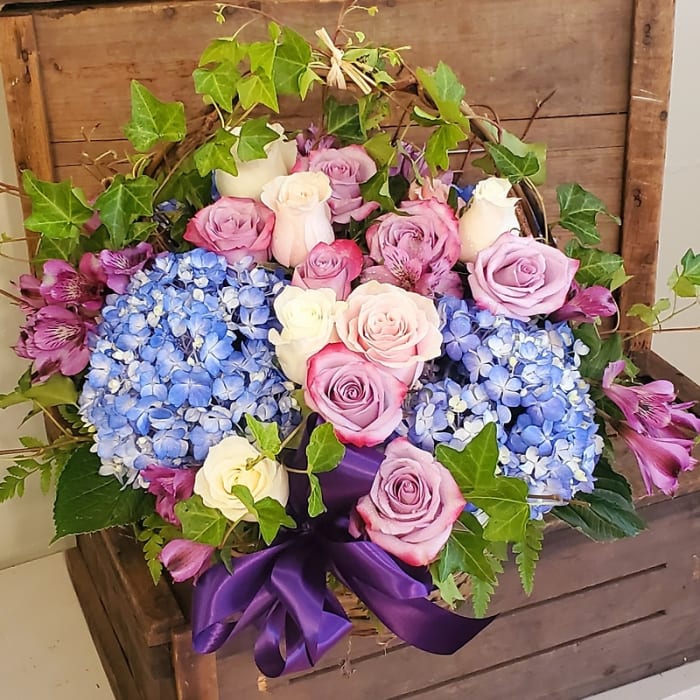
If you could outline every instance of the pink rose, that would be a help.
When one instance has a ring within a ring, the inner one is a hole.
[[[336,240],[330,244],[320,242],[314,247],[303,262],[295,268],[291,284],[302,289],[311,289],[328,288],[334,290],[338,300],[344,300],[351,291],[351,282],[359,276],[362,269],[363,261],[362,253],[359,247],[354,241],[346,240]]]
[[[552,313],[563,306],[580,261],[569,258],[556,248],[527,237],[517,237],[505,232],[493,244],[478,253],[475,262],[466,265],[470,273],[469,282],[474,299],[478,305],[496,314],[526,321],[534,315]]]
[[[351,145],[343,148],[322,148],[311,151],[307,157],[298,160],[294,170],[305,170],[325,173],[330,179],[332,194],[328,203],[331,209],[333,222],[347,224],[352,219],[362,221],[380,205],[376,202],[363,200],[359,186],[377,173],[377,165],[361,145]]]
[[[421,373],[425,361],[440,356],[442,344],[439,315],[432,300],[389,284],[371,281],[358,286],[348,297],[346,309],[339,311],[336,317],[336,327],[339,338],[350,350],[362,354],[373,363],[386,369],[409,387]]]
[[[245,257],[252,257],[257,264],[269,261],[272,235],[275,219],[274,212],[252,198],[222,197],[218,200],[200,211],[189,221],[183,238],[196,246],[219,254],[225,257],[229,264],[233,264]]]
[[[429,294],[445,293],[444,289],[461,289],[458,274],[450,270],[457,262],[460,250],[459,225],[454,212],[450,206],[435,199],[402,202],[399,213],[386,213],[368,228],[366,235],[370,257],[378,266],[367,268],[362,277],[363,281],[371,279],[390,283],[412,291],[428,286],[425,282],[430,281]],[[433,274],[438,267],[442,272],[441,276]]]
[[[431,454],[410,444],[406,438],[401,437],[392,441],[385,450],[385,457],[378,470],[369,493],[358,501],[356,511],[364,525],[364,531],[371,541],[411,566],[424,566],[430,564],[438,555],[450,536],[453,524],[459,517],[466,504],[457,484],[449,471],[434,459]],[[351,535],[358,537],[361,533],[353,522],[350,529]]]
[[[433,199],[446,204],[449,198],[451,188],[449,184],[437,178],[425,177],[420,183],[417,181],[412,182],[409,188],[408,196],[409,200],[426,200]]]
[[[339,342],[327,346],[308,360],[307,384],[304,390],[306,403],[324,419],[332,424],[339,440],[361,447],[377,445],[389,437],[402,419],[402,403],[408,387],[393,376],[367,360],[363,356],[352,352]]]

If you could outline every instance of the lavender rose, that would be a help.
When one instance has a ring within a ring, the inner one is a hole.
[[[456,482],[448,470],[435,460],[431,454],[409,443],[406,438],[401,437],[392,441],[385,450],[385,458],[378,469],[369,494],[357,501],[356,512],[362,522],[364,532],[370,540],[409,565],[422,566],[430,564],[438,555],[450,536],[453,524],[459,517],[466,503]],[[350,534],[357,537],[362,533],[356,522],[351,522]]]
[[[579,261],[571,259],[555,248],[528,237],[517,237],[505,232],[494,243],[479,252],[474,263],[468,263],[467,268],[470,273],[469,282],[474,299],[478,305],[494,313],[521,320],[527,320],[536,314],[550,314],[563,306],[573,279],[579,265]]]
[[[270,257],[270,249],[275,216],[271,210],[252,198],[223,197],[200,211],[189,221],[183,238],[196,246],[223,255],[231,265],[246,257],[251,257],[255,263],[267,262]]]
[[[402,202],[399,213],[389,213],[382,216],[368,229],[366,235],[370,258],[378,265],[369,267],[363,273],[362,280],[374,280],[391,283],[409,290],[431,295],[436,293],[451,294],[462,288],[459,278],[451,269],[458,259],[460,250],[459,227],[458,220],[450,206],[435,199]],[[436,268],[442,273],[435,275]]]
[[[359,186],[377,173],[377,165],[361,145],[352,145],[342,148],[321,148],[311,151],[307,157],[299,159],[295,167],[295,171],[302,170],[325,173],[330,180],[332,191],[331,197],[328,203],[331,209],[333,222],[347,224],[350,220],[361,221],[380,206],[374,201],[364,202]]]
[[[117,251],[103,250],[99,253],[99,260],[109,288],[120,294],[124,293],[132,276],[144,266],[154,255],[153,247],[148,243],[142,242],[135,246]]]
[[[389,437],[402,419],[402,403],[407,391],[406,385],[362,356],[352,352],[340,343],[332,343],[308,359],[307,384],[304,391],[307,404],[325,420],[331,423],[339,440],[361,447],[377,445]]]
[[[313,289],[328,288],[334,290],[338,300],[344,300],[350,292],[352,282],[359,276],[362,269],[363,261],[362,251],[354,241],[339,239],[330,244],[320,242],[314,247],[303,262],[295,268],[291,284],[302,289]]]

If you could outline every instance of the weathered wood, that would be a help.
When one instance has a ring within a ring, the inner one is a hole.
[[[666,123],[669,105],[673,40],[674,3],[667,0],[636,0],[632,55],[632,64],[625,174],[625,186],[623,215],[624,227],[621,249],[627,271],[633,278],[621,289],[620,302],[623,330],[638,330],[644,327],[639,320],[626,317],[625,313],[633,303],[653,304],[655,297],[658,247],[666,142]],[[648,348],[651,344],[651,333],[645,333],[631,340],[631,348]]]
[[[190,626],[185,626],[172,631],[172,659],[178,700],[219,700],[216,659],[215,655],[201,655],[196,653],[192,646],[192,632]]]

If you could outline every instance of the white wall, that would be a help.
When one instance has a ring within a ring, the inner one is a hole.
[[[697,88],[697,70],[700,65],[700,2],[696,0],[677,0],[674,59],[670,108],[667,158],[663,201],[657,296],[667,296],[666,280],[684,252],[690,247],[700,253],[700,222],[697,211],[698,187],[700,180],[700,141],[697,137],[697,130],[700,123],[700,94]],[[654,339],[653,348],[696,382],[700,382],[700,331],[657,334]],[[668,323],[669,327],[700,326],[700,308],[696,306],[693,310]]]
[[[700,252],[700,230],[696,204],[700,182],[700,141],[697,137],[697,126],[700,122],[700,93],[697,88],[696,70],[700,63],[700,43],[697,38],[700,27],[700,2],[696,0],[677,0],[676,40],[669,128],[668,152],[659,261],[659,295],[665,295],[664,284],[674,265],[689,246]],[[0,504],[0,568],[46,554],[52,533],[49,499],[33,487],[22,499]],[[700,332],[663,334],[655,338],[653,347],[696,381],[700,381]],[[24,363],[15,357],[9,347],[16,337],[20,313],[0,299],[0,393],[11,390],[17,377],[24,369]],[[14,170],[5,103],[0,100],[0,181],[14,181]],[[0,413],[0,451],[15,446],[18,433],[16,427],[24,413],[20,408]],[[17,201],[7,196],[0,196],[0,231],[15,233],[21,231],[21,213]],[[26,265],[0,258],[0,285],[7,287],[10,281],[26,270]],[[700,325],[700,309],[695,313],[677,320],[688,325]],[[25,253],[20,243],[12,250],[4,246],[3,252],[20,257]],[[41,425],[36,422],[31,426],[36,435],[41,433]],[[4,468],[6,462],[0,462],[0,471]]]

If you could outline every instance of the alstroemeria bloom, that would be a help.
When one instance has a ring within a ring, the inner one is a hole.
[[[124,293],[133,274],[141,269],[154,255],[153,247],[148,243],[142,242],[135,246],[117,251],[107,250],[102,250],[99,255],[99,259],[106,278],[107,285],[114,291],[120,294]]]
[[[58,304],[78,308],[89,314],[97,314],[103,305],[104,299],[104,285],[106,281],[106,276],[96,255],[92,253],[85,253],[81,258],[77,270],[67,262],[63,260],[54,259],[46,261],[43,266],[43,275],[39,289],[42,296],[48,304]]]
[[[192,496],[196,471],[192,469],[176,469],[154,465],[150,465],[141,471],[141,475],[148,483],[147,491],[156,496],[155,510],[165,520],[174,525],[181,525],[174,511],[175,504]]]
[[[586,323],[593,323],[600,317],[609,317],[617,313],[617,306],[610,290],[600,285],[596,285],[589,287],[582,287],[574,280],[567,296],[567,302],[558,310],[553,313],[550,318],[554,321],[564,321]]]
[[[215,549],[213,546],[184,539],[178,539],[168,542],[163,548],[159,556],[159,560],[169,571],[174,581],[182,582],[192,578],[196,579],[209,568],[211,557]]]
[[[87,333],[94,328],[94,324],[66,308],[52,305],[41,308],[29,317],[21,331],[15,350],[18,356],[33,360],[34,369],[40,382],[57,373],[67,376],[78,374],[88,365],[90,355],[87,345]]]
[[[632,429],[639,432],[662,429],[669,425],[672,419],[671,404],[676,398],[675,390],[673,384],[666,380],[658,380],[639,386],[624,386],[613,382],[625,367],[625,362],[621,360],[609,364],[605,370],[602,381],[603,393],[618,406],[624,415],[625,419]]]

